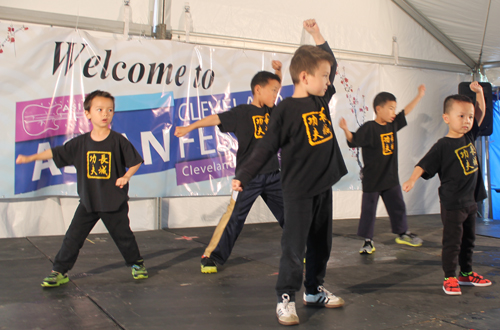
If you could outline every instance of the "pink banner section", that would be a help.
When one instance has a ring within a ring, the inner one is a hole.
[[[178,186],[184,184],[205,181],[215,178],[229,177],[234,176],[235,170],[235,156],[227,158],[223,157],[217,157],[181,163],[176,163],[176,172],[177,184]]]
[[[16,142],[27,141],[61,135],[81,134],[91,130],[91,125],[85,116],[83,105],[84,95],[75,95],[73,96],[64,96],[20,102],[16,102]]]

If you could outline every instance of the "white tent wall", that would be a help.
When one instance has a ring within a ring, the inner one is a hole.
[[[124,21],[124,1],[116,0],[112,1],[92,0],[46,0],[42,1],[36,0],[19,0],[15,1],[9,0],[0,0],[0,6],[25,10],[38,11],[42,13],[56,14],[85,17],[115,21]],[[150,25],[152,16],[151,12],[154,4],[154,0],[133,0],[129,3],[131,15],[130,21],[134,23]]]
[[[193,23],[192,28],[193,32],[294,44],[299,42],[302,32],[301,22],[308,18],[315,18],[319,24],[322,33],[332,48],[346,51],[393,56],[393,37],[397,38],[399,49],[399,56],[408,58],[450,63],[463,64],[454,55],[390,0],[362,0],[340,1],[323,0],[311,2],[297,0],[279,1],[257,0],[253,1],[235,0],[229,2],[224,0],[190,0],[189,5]],[[185,30],[184,1],[173,0],[171,6],[171,23],[173,29]]]
[[[222,43],[229,46],[242,44],[234,42],[235,38],[266,42],[282,43],[295,45],[300,42],[302,33],[301,22],[307,18],[316,18],[325,37],[333,48],[347,52],[387,56],[393,56],[393,36],[397,39],[399,57],[436,62],[464,64],[409,16],[390,0],[360,0],[342,1],[320,0],[313,4],[299,0],[277,1],[255,0],[257,1],[233,0],[229,2],[224,0],[193,0],[189,1],[167,0],[166,5],[170,10],[170,24],[174,32],[186,31],[185,4],[189,4],[192,21],[190,31],[206,37],[202,40],[227,38]],[[0,0],[0,7],[34,11],[50,14],[67,15],[84,18],[92,18],[124,22],[124,1],[72,0],[48,0],[44,1],[28,0],[13,1],[9,0]],[[152,25],[155,2],[160,0],[130,0],[130,23]],[[183,40],[184,36],[177,35],[178,39]],[[75,28],[79,24],[75,20]],[[191,41],[196,41],[195,35]]]
[[[38,236],[63,235],[71,222],[74,213],[79,203],[79,198],[75,197],[45,197],[45,198],[22,200],[0,200],[0,238],[13,237]],[[133,231],[141,231],[158,229],[157,220],[158,208],[156,199],[138,199],[129,201],[129,216],[131,220],[131,227]],[[98,222],[91,233],[103,233],[108,232],[102,222]]]
[[[251,39],[269,44],[275,42],[299,45],[302,35],[301,20],[313,17],[317,19],[323,34],[334,50],[341,50],[340,60],[347,59],[349,54],[368,54],[384,56],[393,60],[393,37],[397,37],[398,56],[416,60],[438,62],[445,64],[464,65],[455,56],[390,0],[316,1],[313,5],[299,0],[279,1],[254,1],[190,0],[189,4],[192,18],[192,42],[196,42],[195,34],[223,38],[228,46],[235,46],[230,40]],[[426,70],[379,64],[379,88],[394,93],[398,99],[398,108],[402,109],[415,95],[419,84],[425,83],[427,87],[426,96],[408,119],[408,126],[400,132],[399,154],[401,182],[408,178],[415,164],[438,138],[446,134],[447,128],[440,117],[443,97],[457,92],[458,82],[470,80],[470,75],[434,70]],[[194,197],[163,198],[159,207],[156,199],[135,199],[130,202],[131,227],[134,231],[157,229],[160,214],[162,227],[191,227],[216,225],[220,217],[224,213],[229,200],[228,196]],[[36,235],[59,235],[64,233],[71,220],[79,199],[74,197],[48,197],[39,199],[19,200],[0,200],[0,237],[18,237]],[[25,0],[20,1],[0,0],[0,7],[5,7],[118,21],[123,21],[123,1],[67,0],[57,0],[43,1]],[[439,213],[439,202],[437,194],[438,181],[435,177],[429,182],[419,181],[412,192],[404,195],[409,214]],[[334,190],[334,219],[358,218],[361,204],[361,191],[338,191]],[[130,22],[151,25],[154,0],[131,0],[132,17]],[[184,37],[182,32],[185,28],[185,2],[171,0],[171,25],[181,41]],[[248,217],[248,223],[275,221],[260,197]],[[386,210],[381,202],[376,216],[386,216]],[[116,38],[117,35],[88,32],[99,37]],[[342,132],[337,129],[336,133],[341,144],[346,144]],[[93,232],[105,232],[105,227],[100,224]]]

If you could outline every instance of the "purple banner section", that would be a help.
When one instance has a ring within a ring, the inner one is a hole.
[[[74,95],[72,96],[64,96],[49,98],[20,102],[16,102],[16,142],[28,141],[38,139],[62,135],[82,134],[91,130],[91,125],[85,116],[83,105],[84,95]]]
[[[205,181],[216,178],[227,177],[234,176],[235,171],[236,159],[234,155],[229,154],[228,157],[217,157],[187,162],[178,163],[175,165],[176,170],[177,186],[184,184]]]

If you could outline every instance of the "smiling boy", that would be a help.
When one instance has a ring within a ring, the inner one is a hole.
[[[64,238],[61,248],[55,257],[51,274],[43,280],[41,287],[56,287],[69,282],[67,272],[72,268],[87,237],[97,221],[101,219],[125,260],[126,264],[132,268],[133,279],[143,279],[148,278],[148,273],[145,267],[134,235],[129,226],[128,209],[128,183],[131,177],[136,173],[143,161],[133,145],[122,135],[110,129],[114,113],[114,97],[107,92],[97,90],[86,96],[84,103],[85,116],[91,121],[93,127],[91,132],[75,137],[64,144],[30,156],[18,155],[15,163],[20,164],[36,161],[53,159],[57,167],[75,165],[77,172],[77,186],[80,203]]]
[[[374,99],[373,106],[376,116],[375,120],[367,122],[359,128],[357,132],[350,132],[343,117],[338,124],[344,131],[350,148],[361,147],[364,165],[362,172],[362,179],[363,191],[361,213],[357,235],[365,239],[364,243],[359,252],[363,254],[372,254],[375,250],[373,240],[377,205],[379,196],[381,196],[388,212],[393,233],[397,234],[396,243],[413,246],[422,246],[422,240],[408,230],[406,214],[406,209],[401,190],[398,173],[398,161],[397,152],[398,148],[397,137],[397,132],[407,124],[406,118],[413,110],[425,93],[425,85],[418,86],[418,95],[396,116],[396,99],[393,94],[386,92],[379,93]]]
[[[437,172],[441,182],[439,192],[443,230],[442,265],[444,273],[443,291],[449,295],[461,295],[460,285],[473,286],[489,286],[492,282],[472,271],[472,260],[475,238],[475,224],[478,202],[486,198],[486,193],[483,182],[474,142],[478,135],[480,126],[484,118],[486,106],[482,88],[478,82],[472,82],[469,87],[476,95],[478,106],[474,107],[472,100],[465,95],[452,95],[447,97],[444,102],[443,119],[449,128],[448,134],[439,140],[419,162],[416,166],[409,180],[403,184],[403,190],[407,192],[411,190],[419,177],[430,180]],[[456,278],[456,266],[460,266],[460,277]]]

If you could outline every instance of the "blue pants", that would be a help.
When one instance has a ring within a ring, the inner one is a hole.
[[[408,229],[405,204],[402,195],[401,186],[398,185],[384,191],[378,192],[363,192],[362,201],[362,208],[357,235],[366,238],[373,239],[376,216],[376,212],[379,196],[381,196],[385,205],[390,218],[392,233],[399,234],[405,233]]]
[[[129,208],[127,202],[124,202],[118,211],[114,212],[88,212],[82,204],[78,206],[73,219],[65,235],[61,248],[55,258],[53,266],[53,270],[61,273],[65,273],[73,267],[77,259],[80,250],[89,234],[99,219],[101,219],[125,260],[128,266],[135,264],[142,264],[143,261],[133,233],[130,228],[128,214]]]
[[[204,253],[204,255],[214,259],[218,264],[223,265],[229,257],[236,241],[243,228],[244,223],[251,208],[257,198],[261,196],[281,226],[282,228],[284,223],[283,200],[280,178],[280,171],[264,174],[260,174],[250,181],[243,191],[238,193],[235,201],[232,196],[226,212],[221,218],[215,230],[211,240]]]

